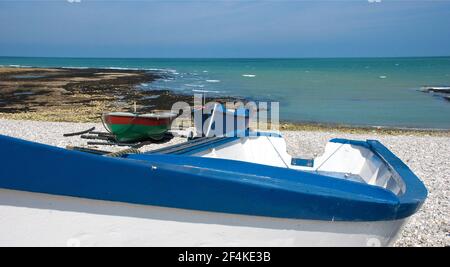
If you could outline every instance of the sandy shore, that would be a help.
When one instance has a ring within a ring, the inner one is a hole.
[[[408,165],[425,183],[429,191],[429,197],[420,211],[412,217],[395,245],[400,246],[450,246],[450,158],[449,154],[450,148],[450,136],[433,136],[409,134],[401,134],[395,135],[372,133],[351,133],[331,130],[329,131],[284,131],[283,133],[288,144],[288,150],[292,155],[302,157],[310,157],[321,154],[326,143],[330,139],[336,137],[355,139],[375,139],[379,140],[388,147]],[[94,123],[65,123],[4,120],[0,119],[0,134],[12,136],[61,147],[83,145],[87,142],[77,137],[66,138],[61,135],[65,133],[79,131],[95,126],[102,131],[102,125]],[[142,150],[149,150],[156,149],[162,146],[183,142],[183,138],[174,138],[167,144],[154,144],[143,147]],[[106,147],[97,147],[101,149],[109,149]]]

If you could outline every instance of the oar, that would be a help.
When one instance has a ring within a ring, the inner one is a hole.
[[[80,135],[89,133],[95,130],[95,127],[93,127],[89,129],[84,131],[72,133],[63,134],[64,137],[68,137]]]

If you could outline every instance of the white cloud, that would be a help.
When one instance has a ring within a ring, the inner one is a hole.
[[[82,1],[80,0],[67,0],[67,2],[72,3],[79,3]]]
[[[368,0],[369,3],[381,3],[382,0]]]

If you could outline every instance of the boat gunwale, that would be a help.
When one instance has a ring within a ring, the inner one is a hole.
[[[172,119],[178,116],[177,115],[177,114],[172,112],[166,111],[168,112],[161,112],[161,114],[155,113],[146,113],[142,114],[123,112],[112,112],[103,114],[104,117],[108,116],[115,117],[137,118],[148,119]]]

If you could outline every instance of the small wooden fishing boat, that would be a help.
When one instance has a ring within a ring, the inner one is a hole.
[[[154,111],[156,112],[145,114],[140,114],[120,112],[115,112],[103,114],[102,119],[105,128],[116,137],[117,141],[124,142],[129,142],[149,139],[160,140],[169,129],[172,122],[178,115],[169,111]]]
[[[0,136],[0,163],[0,245],[12,245],[89,246],[93,245],[198,246],[385,246],[393,243],[409,217],[416,213],[426,199],[427,191],[423,184],[404,163],[378,141],[357,141],[333,138],[327,145],[323,155],[313,159],[292,158],[286,151],[284,139],[277,133],[247,132],[245,136],[227,136],[195,139],[181,144],[141,154],[131,152],[113,157],[63,149],[4,136]]]

